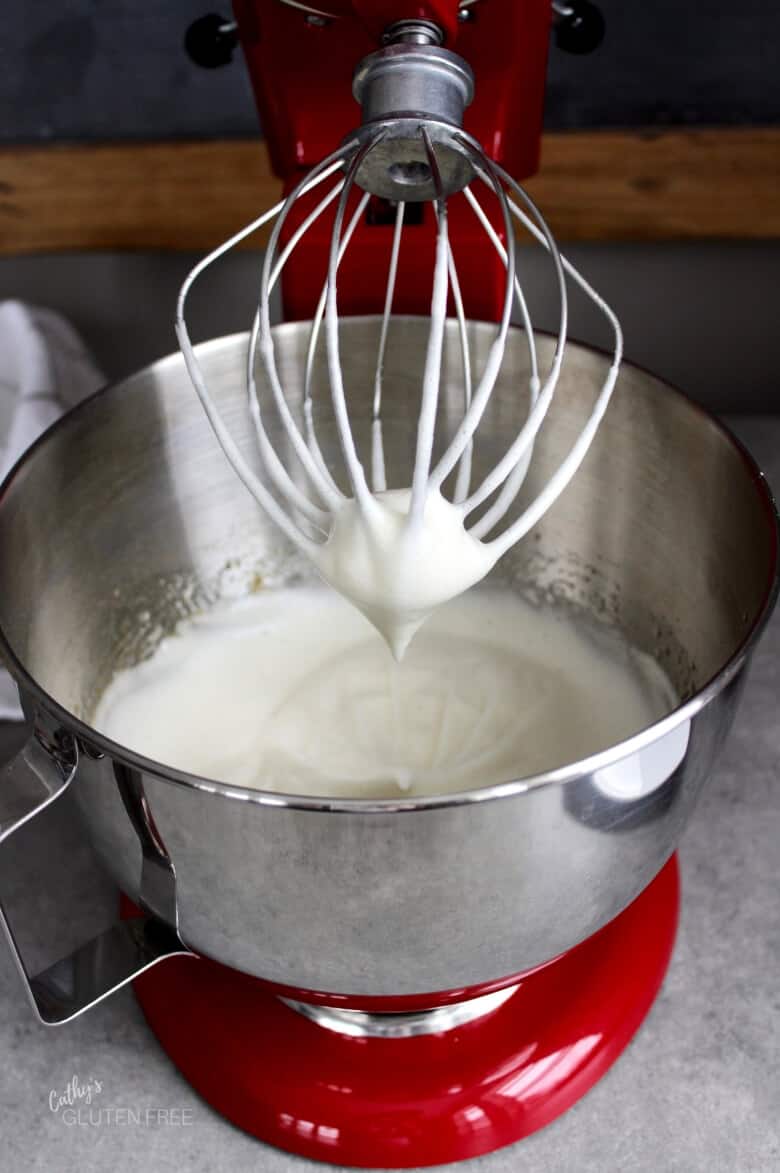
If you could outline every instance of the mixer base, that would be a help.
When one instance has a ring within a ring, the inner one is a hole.
[[[494,1012],[446,1032],[401,1039],[350,1037],[319,1026],[286,1005],[265,983],[204,959],[175,958],[141,976],[135,983],[136,995],[159,1042],[188,1081],[216,1109],[235,1124],[264,1141],[306,1157],[352,1166],[398,1168],[437,1164],[477,1156],[513,1142],[545,1126],[587,1092],[622,1052],[652,1005],[669,962],[677,924],[679,880],[676,858],[672,858],[648,888],[610,924],[551,964],[521,980],[518,990]]]

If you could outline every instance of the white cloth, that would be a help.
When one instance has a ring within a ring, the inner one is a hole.
[[[65,411],[99,388],[105,381],[76,332],[61,316],[52,311],[9,300],[0,303],[0,481],[4,478],[24,450]],[[7,673],[0,670],[0,719],[17,720],[22,718],[15,684]]]

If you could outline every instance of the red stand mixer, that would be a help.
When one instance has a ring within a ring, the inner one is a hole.
[[[71,787],[99,857],[123,893],[122,922],[44,972],[30,977],[1,905],[0,918],[37,1014],[45,1024],[65,1023],[131,979],[151,1028],[184,1077],[220,1113],[259,1139],[308,1157],[362,1167],[415,1167],[478,1156],[542,1128],[583,1095],[620,1054],[648,1012],[667,969],[676,931],[679,894],[675,847],[735,710],[742,673],[777,592],[777,532],[771,497],[750,459],[716,423],[649,374],[627,367],[624,388],[602,424],[604,445],[565,513],[535,534],[529,566],[543,586],[555,571],[574,602],[592,603],[597,589],[640,648],[658,649],[683,701],[674,713],[616,747],[545,775],[466,793],[393,803],[301,798],[231,787],[152,762],[100,735],[82,716],[99,689],[124,596],[153,612],[142,573],[180,583],[182,565],[207,577],[245,534],[254,539],[261,524],[214,445],[178,355],[94,397],[69,415],[25,455],[0,494],[0,648],[35,724],[32,739],[6,771],[0,793],[0,842]],[[322,9],[294,0],[235,0],[235,15],[274,168],[289,193],[356,128],[358,95],[365,126],[414,120],[421,92],[434,108],[422,145],[388,131],[381,150],[355,158],[355,176],[369,197],[338,275],[344,362],[376,348],[401,189],[408,192],[394,299],[399,333],[385,360],[400,401],[424,347],[438,229],[434,196],[462,184],[452,134],[481,144],[488,159],[518,180],[533,174],[538,162],[547,45],[553,16],[548,0],[324,0]],[[512,291],[505,216],[496,202],[484,208],[500,247],[485,251],[485,229],[463,204],[452,204],[449,231],[457,246],[463,309],[476,347],[486,354]],[[305,354],[304,326],[317,312],[337,214],[335,205],[310,223],[280,271],[285,320],[277,338],[287,357]],[[251,428],[239,381],[246,369],[246,336],[207,342],[198,353],[228,412]],[[574,345],[564,370],[563,424],[580,391],[610,378],[605,356]],[[510,369],[497,391],[493,440],[503,441],[524,345],[510,339]],[[303,189],[287,213],[279,243],[286,248],[312,212],[317,197]],[[593,17],[592,5],[556,5],[570,42]],[[557,439],[537,446],[543,477],[561,463]],[[206,17],[221,54],[235,28]],[[30,558],[31,531],[50,561]],[[347,187],[343,199],[352,216],[359,196]]]
[[[201,1094],[236,1124],[270,1142],[309,1157],[357,1165],[388,1167],[434,1164],[479,1155],[541,1128],[582,1095],[625,1047],[655,998],[671,953],[678,910],[678,872],[673,859],[629,908],[592,938],[537,970],[487,985],[419,997],[368,999],[267,986],[209,962],[174,962],[140,979],[135,988],[148,1020],[169,1055]],[[444,45],[466,58],[474,74],[474,98],[464,113],[463,127],[517,180],[532,175],[538,167],[547,53],[553,14],[548,0],[438,0],[404,5],[396,0],[340,0],[323,10],[271,0],[234,0],[235,17],[273,166],[287,193],[355,127],[361,62],[380,47],[399,43]],[[386,266],[395,220],[392,202],[374,194],[340,268],[340,311],[346,316],[382,312],[386,299]],[[506,271],[495,251],[486,254],[484,229],[462,203],[450,210],[450,233],[456,241],[464,310],[470,320],[500,320],[504,298]],[[437,234],[433,202],[407,203],[404,251],[395,282],[394,313],[427,315]],[[306,320],[314,317],[331,240],[332,216],[323,215],[311,225],[282,271],[283,319]],[[317,202],[312,193],[297,200],[281,234],[287,242]],[[507,238],[501,216],[492,210],[493,227],[501,240]]]

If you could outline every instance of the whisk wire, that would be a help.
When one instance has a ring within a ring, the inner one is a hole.
[[[312,554],[317,544],[306,536],[278,503],[263,481],[258,477],[245,459],[222,418],[209,392],[203,372],[194,350],[186,324],[185,313],[187,299],[195,282],[211,264],[280,214],[285,201],[279,202],[238,231],[209,253],[193,267],[180,288],[176,306],[175,331],[189,376],[217,440],[226,458],[241,481],[282,533],[298,548]],[[345,146],[325,160],[321,166],[307,176],[301,194],[315,188],[341,167]]]
[[[490,165],[480,155],[475,161],[484,161],[493,181],[493,188],[499,200],[505,223],[507,242],[507,269],[509,276],[506,283],[501,319],[478,384],[462,420],[447,448],[429,478],[429,487],[433,490],[440,490],[442,483],[456,465],[468,441],[472,439],[486,408],[498,377],[505,352],[514,298],[514,277],[516,261],[516,248],[511,216],[500,182],[490,169]],[[469,156],[477,156],[476,150],[467,139],[462,139]],[[466,512],[467,501],[461,507]]]
[[[448,261],[449,279],[454,301],[460,344],[463,377],[464,411],[468,410],[472,395],[472,368],[467,325],[461,288],[453,250],[448,240]],[[460,504],[468,494],[471,476],[473,444],[470,439],[465,446],[457,466],[456,482],[453,493],[453,503]]]
[[[325,311],[326,343],[332,401],[341,448],[353,494],[362,513],[366,515],[374,511],[376,503],[368,487],[364,469],[357,452],[349,420],[340,360],[338,325],[337,276],[342,228],[348,200],[357,172],[365,158],[383,139],[381,132],[358,148],[349,164],[346,179],[337,207],[330,243]]]
[[[177,303],[175,331],[189,376],[214,433],[227,459],[242,482],[276,525],[296,547],[311,553],[316,545],[303,534],[277,502],[262,480],[257,476],[245,460],[223,420],[209,392],[202,369],[192,346],[184,315],[187,297],[195,281],[211,263],[277,215],[282,206],[280,202],[210,253],[192,269],[181,288]]]
[[[467,515],[481,504],[511,475],[526,451],[530,449],[545,419],[558,383],[563,360],[568,329],[568,300],[564,272],[559,251],[550,231],[532,200],[523,191],[523,196],[528,202],[529,209],[538,219],[540,227],[536,238],[547,247],[553,262],[557,282],[559,299],[559,324],[551,368],[525,423],[503,457],[464,504],[464,511]],[[472,536],[480,538],[500,521],[507,509],[499,510],[497,501],[495,507],[487,512],[471,530]],[[485,184],[489,178],[506,180],[497,165],[489,170],[478,168],[478,174]],[[510,231],[514,237],[511,221],[512,211],[502,188],[502,195],[510,217]],[[522,221],[526,226],[533,223],[524,213]],[[508,508],[509,501],[501,501]]]
[[[296,456],[320,497],[333,508],[343,496],[321,472],[296,424],[286,399],[277,368],[274,341],[270,319],[270,280],[273,263],[281,232],[291,209],[306,187],[305,178],[289,194],[274,224],[262,268],[257,344],[277,412]],[[252,416],[264,453],[270,444],[263,424],[254,375],[254,350],[250,347],[251,364],[248,371],[250,403],[252,407]],[[314,173],[324,170],[333,163],[342,163],[346,153],[344,147],[326,159]],[[282,491],[294,484],[286,471],[283,480]]]
[[[532,443],[518,462],[502,488],[495,502],[469,531],[473,537],[479,537],[490,530],[505,514],[515,499],[525,480],[533,453]],[[529,383],[529,414],[538,399],[540,384],[538,372],[538,360],[535,337],[526,300],[517,271],[514,276],[515,295],[528,343],[530,372]],[[463,193],[476,215],[509,273],[507,253],[489,219],[468,185]],[[454,503],[464,503],[468,491],[454,496]]]
[[[533,527],[564,490],[578,469],[590,446],[608,405],[617,379],[623,351],[622,331],[616,315],[606,302],[559,252],[549,230],[540,232],[514,200],[508,200],[510,211],[551,253],[562,281],[564,272],[570,276],[607,317],[613,329],[615,344],[613,359],[588,420],[578,438],[543,490],[516,521],[490,543],[499,557]],[[533,208],[546,229],[546,224],[530,198],[521,186],[497,164],[496,171],[514,194],[529,208]]]
[[[408,518],[408,528],[419,526],[424,510],[429,484],[430,467],[440,386],[449,283],[448,260],[449,256],[448,217],[437,160],[427,131],[422,126],[421,133],[436,192],[437,233],[429,332],[423,375],[421,403],[417,429],[417,438],[412,483],[412,492]]]
[[[327,534],[330,514],[310,501],[290,477],[269,440],[262,422],[260,403],[255,377],[256,352],[261,325],[261,306],[259,303],[252,322],[247,356],[247,391],[250,414],[254,425],[262,458],[275,485],[291,505],[323,534]],[[276,283],[284,265],[302,236],[339,194],[343,185],[341,180],[316,206],[291,237],[275,266],[269,280],[269,296]],[[330,505],[339,498],[338,490],[323,461],[320,466],[321,475],[333,487],[333,496],[324,503]],[[316,492],[319,485],[313,484]]]
[[[378,347],[372,409],[372,450],[371,459],[373,492],[385,491],[387,487],[381,419],[382,395],[382,386],[388,330],[394,297],[406,205],[405,201],[399,201],[396,208],[396,213],[380,335]]]
[[[325,476],[335,483],[322,454],[317,437],[314,423],[312,385],[315,355],[325,311],[328,283],[326,278],[323,284],[309,334],[305,367],[303,405],[304,424],[307,442],[313,457],[319,464]],[[339,266],[368,204],[369,195],[365,192],[360,199],[340,242],[337,264]]]

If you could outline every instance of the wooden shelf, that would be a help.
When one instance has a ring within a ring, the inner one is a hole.
[[[78,146],[22,147],[0,149],[0,254],[96,249],[204,250],[229,235],[278,199],[280,185],[270,171],[265,145],[255,140]],[[552,133],[544,136],[541,172],[527,185],[560,240],[641,240],[780,237],[780,128],[677,130],[660,133],[622,132]],[[267,237],[259,232],[252,242],[261,245]]]

